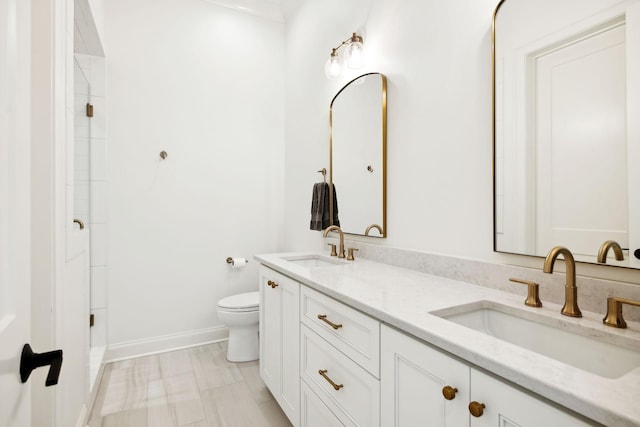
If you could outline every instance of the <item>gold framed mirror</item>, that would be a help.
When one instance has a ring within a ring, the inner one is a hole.
[[[640,111],[640,0],[502,0],[495,9],[492,28],[493,112],[494,251],[543,257],[554,245],[568,246],[578,261],[603,264],[597,255],[608,240],[615,240],[624,250],[624,260],[606,259],[606,265],[640,268],[640,250],[640,192],[634,190],[640,174],[640,122],[637,118]]]
[[[330,108],[330,162],[329,183],[335,190],[336,200],[331,199],[331,212],[337,209],[341,228],[344,233],[384,238],[387,234],[386,213],[386,167],[387,123],[386,118],[387,100],[386,77],[379,73],[368,73],[354,79],[341,88],[331,101]]]

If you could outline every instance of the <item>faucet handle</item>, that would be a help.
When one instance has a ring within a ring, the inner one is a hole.
[[[533,281],[529,281],[515,278],[508,279],[513,282],[527,285],[528,287],[527,297],[524,303],[528,306],[533,307],[542,307],[542,303],[539,298],[539,285]]]
[[[348,260],[352,261],[355,260],[354,255],[354,251],[358,251],[360,249],[354,248],[348,248],[348,252],[347,259]]]
[[[331,248],[331,252],[330,256],[337,256],[336,244],[328,243],[328,247],[329,245]]]
[[[622,315],[622,305],[627,304],[636,306],[640,306],[640,301],[636,301],[622,298],[613,297],[609,297],[607,300],[607,312],[605,318],[603,318],[603,322],[605,325],[620,328],[626,328],[627,325]]]

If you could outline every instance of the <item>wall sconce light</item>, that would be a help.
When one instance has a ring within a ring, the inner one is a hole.
[[[325,65],[325,74],[329,79],[333,79],[337,77],[341,74],[343,62],[345,62],[349,69],[362,68],[364,60],[363,43],[363,38],[354,32],[351,37],[344,41],[338,46],[332,49],[331,55],[326,64]],[[343,61],[339,54],[339,50],[346,45],[345,60]]]

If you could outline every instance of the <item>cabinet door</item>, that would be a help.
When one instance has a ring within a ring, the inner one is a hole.
[[[462,427],[469,425],[468,399],[469,395],[469,367],[446,354],[404,334],[383,325],[381,332],[381,426],[409,427],[424,425],[435,427],[453,426]],[[448,386],[458,390],[450,401],[444,398],[443,388]]]
[[[277,283],[277,278],[273,272],[263,267],[262,266],[260,277],[260,320],[259,324],[260,340],[260,370],[261,376],[266,385],[274,395],[278,394],[281,388],[280,382],[281,366],[280,358],[282,345],[281,322],[281,294],[279,286],[273,288],[267,284],[272,281]]]
[[[471,381],[472,387],[471,400],[484,404],[483,414],[479,417],[471,416],[471,427],[524,427],[557,426],[568,427],[598,425],[583,421],[575,416],[545,402],[506,383],[474,369],[471,369]]]
[[[281,332],[281,399],[280,404],[291,421],[294,425],[298,425],[299,421],[300,375],[300,329],[299,306],[300,285],[295,281],[285,278],[288,280],[281,281],[282,285],[280,290],[281,296],[280,304]]]
[[[299,404],[300,388],[299,365],[299,284],[293,280],[263,266],[260,273],[260,375],[282,409],[294,426],[299,425]]]

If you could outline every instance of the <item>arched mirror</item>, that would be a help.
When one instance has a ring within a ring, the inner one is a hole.
[[[336,200],[331,199],[331,209],[338,209],[341,229],[346,233],[386,238],[386,77],[378,73],[370,73],[358,77],[347,84],[335,95],[330,106],[330,182],[335,188]]]
[[[617,241],[624,250],[624,260],[616,261],[612,251],[606,259],[606,265],[640,268],[640,261],[634,254],[640,247],[640,192],[634,186],[640,182],[640,49],[640,0],[502,0],[496,9],[493,24],[494,109],[493,114],[494,154],[494,251],[539,256],[545,256],[553,246],[562,245],[570,249],[578,261],[600,263],[597,256],[604,243],[610,240]]]

